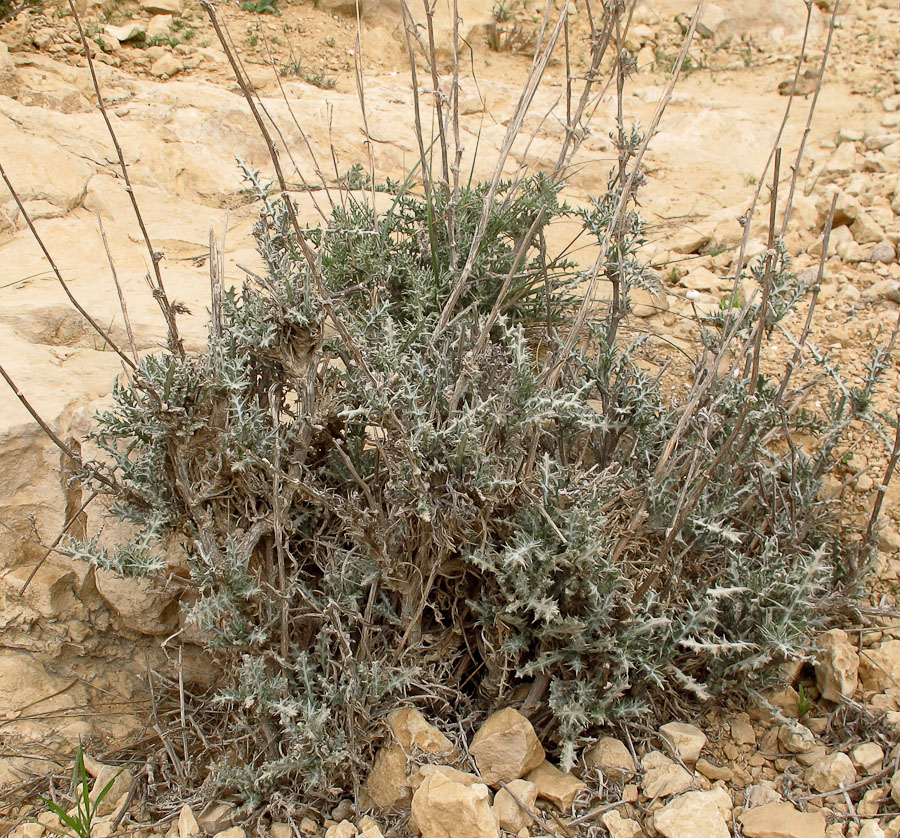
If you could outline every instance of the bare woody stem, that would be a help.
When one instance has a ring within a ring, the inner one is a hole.
[[[108,334],[84,308],[78,301],[69,288],[58,267],[34,225],[17,192],[13,186],[1,163],[0,166],[0,175],[24,219],[32,235],[40,248],[68,299],[75,308],[105,342],[120,358],[129,368],[136,369],[136,363],[125,354],[111,338]]]
[[[104,104],[89,45],[73,0],[68,0],[80,37],[100,110],[114,146],[126,186],[126,190],[152,264],[153,276],[151,283],[153,294],[160,308],[167,326],[169,349],[180,358],[185,358],[185,351],[179,334],[175,317],[175,309],[169,300],[165,290],[159,265],[162,256],[154,250],[136,198],[122,150]]]

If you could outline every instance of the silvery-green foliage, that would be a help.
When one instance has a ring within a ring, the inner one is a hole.
[[[230,736],[214,776],[253,803],[286,783],[307,797],[336,797],[366,772],[380,739],[379,719],[400,701],[412,700],[442,716],[503,705],[517,686],[541,676],[549,680],[539,721],[551,721],[564,765],[591,728],[646,713],[665,692],[701,699],[763,685],[772,665],[804,654],[811,632],[827,620],[822,605],[847,567],[835,509],[819,497],[847,422],[867,405],[836,387],[831,413],[824,418],[789,407],[778,381],[739,365],[732,374],[708,377],[719,365],[698,363],[693,388],[683,401],[665,393],[665,379],[638,364],[648,339],[626,340],[616,328],[627,312],[629,289],[653,282],[636,255],[644,232],[632,203],[616,229],[617,185],[579,215],[589,236],[613,241],[599,278],[613,284],[622,306],[587,326],[586,335],[552,375],[548,372],[573,313],[576,272],[564,261],[548,262],[541,242],[547,223],[572,212],[558,201],[558,186],[541,177],[503,186],[465,292],[443,325],[441,315],[471,244],[487,187],[477,184],[454,198],[456,264],[447,234],[448,198],[436,191],[431,205],[405,184],[392,184],[393,203],[376,212],[363,192],[349,193],[324,229],[306,231],[318,257],[315,271],[303,260],[285,203],[249,172],[263,206],[256,233],[266,274],[226,293],[206,351],[182,360],[168,354],[144,357],[132,382],[119,385],[93,436],[119,488],[115,510],[141,531],[134,544],[109,554],[94,544],[72,545],[79,554],[129,574],[153,572],[147,546],[168,538],[186,546],[185,621],[204,638],[223,670],[217,701]],[[752,339],[761,317],[774,329],[801,295],[781,252],[771,283],[770,305],[729,308],[702,324],[706,356]],[[783,443],[801,430],[822,436],[818,451]],[[520,265],[513,257],[539,212],[544,215]],[[859,391],[870,400],[884,359]],[[492,322],[487,321],[508,275],[512,279]]]

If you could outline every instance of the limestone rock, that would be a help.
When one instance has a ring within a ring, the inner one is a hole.
[[[753,784],[747,788],[747,808],[753,808],[784,801],[781,795],[774,789],[768,786],[759,784]]]
[[[900,640],[892,639],[881,643],[879,647],[867,650],[866,655],[860,660],[860,677],[866,689],[878,692],[884,692],[887,688],[900,683]]]
[[[119,26],[107,25],[104,29],[105,33],[120,43],[143,38],[146,34],[147,28],[147,23],[140,21],[131,21]]]
[[[412,802],[412,819],[423,838],[499,838],[499,829],[491,806],[490,791],[484,783],[478,783],[468,786],[453,781],[441,773],[434,773],[426,778],[415,792]]]
[[[15,90],[16,84],[16,77],[15,66],[10,56],[8,47],[4,42],[0,41],[0,95],[7,95],[12,96]]]
[[[173,19],[172,15],[154,15],[150,20],[147,26],[146,37],[149,40],[168,38],[171,33],[171,24]]]
[[[729,766],[717,766],[703,758],[701,758],[696,761],[695,769],[709,780],[723,780],[730,783],[734,777],[734,772]]]
[[[540,765],[544,760],[544,750],[527,718],[512,708],[506,708],[490,716],[475,734],[469,749],[484,780],[490,785],[522,778],[526,774]]]
[[[134,631],[149,635],[169,635],[176,631],[180,615],[180,606],[173,593],[160,590],[148,580],[126,579],[111,571],[101,570],[96,571],[95,578],[98,593],[110,609],[119,616],[125,626]]]
[[[610,833],[611,838],[639,838],[642,834],[641,825],[635,820],[628,818],[623,818],[619,812],[614,809],[603,814],[600,818],[601,822]]]
[[[867,789],[860,800],[856,804],[856,808],[857,814],[861,817],[873,817],[879,814],[882,803],[886,798],[886,790],[882,787],[876,786]]]
[[[834,195],[837,194],[833,227],[836,229],[841,226],[852,224],[859,213],[863,211],[857,198],[834,186],[830,186],[817,202],[818,215],[817,220],[817,228],[823,228],[830,210],[830,206]]]
[[[108,783],[112,782],[109,790],[100,802],[97,808],[97,814],[101,817],[111,814],[116,811],[117,802],[123,795],[127,795],[131,789],[134,781],[133,775],[131,771],[114,766],[104,765],[97,774],[90,791],[90,798],[94,803]]]
[[[860,244],[872,243],[881,241],[885,238],[884,232],[869,214],[862,210],[850,226],[850,230],[856,242]]]
[[[859,163],[859,157],[856,152],[855,147],[853,143],[843,143],[825,164],[825,172],[836,177],[846,176],[857,170]]]
[[[843,753],[834,753],[819,760],[808,768],[805,775],[805,781],[819,792],[826,792],[838,790],[843,786],[847,786],[855,782],[857,777],[855,768],[849,757]]]
[[[370,816],[365,816],[357,822],[358,838],[384,838],[382,831],[376,822]]]
[[[143,10],[152,14],[181,15],[183,11],[183,0],[141,0],[141,6]]]
[[[766,695],[766,699],[773,705],[783,714],[795,719],[800,719],[800,694],[792,687],[786,686],[778,690],[774,690]]]
[[[388,723],[395,738],[405,751],[410,752],[415,748],[433,754],[444,754],[452,752],[454,747],[452,743],[438,728],[430,724],[419,711],[411,707],[406,707],[393,711],[388,717]]]
[[[874,263],[880,263],[889,265],[897,261],[897,254],[894,245],[888,241],[884,241],[875,245],[869,253],[867,261]]]
[[[150,73],[155,76],[161,78],[168,78],[175,75],[184,69],[184,65],[182,61],[174,55],[167,52],[154,61],[150,68]]]
[[[900,303],[900,283],[892,279],[883,279],[872,284],[861,293],[864,300],[889,300],[894,303]],[[885,549],[884,547],[880,548],[886,552],[893,548]],[[879,541],[883,540],[879,536]]]
[[[330,816],[330,821],[337,823],[351,818],[355,811],[354,803],[348,798],[343,798],[331,809]]]
[[[235,825],[215,834],[215,838],[247,838],[247,832],[241,827]]]
[[[736,41],[743,37],[752,37],[755,42],[764,42],[770,45],[798,44],[806,17],[792,8],[789,12],[785,7],[783,15],[779,13],[782,7],[778,4],[760,3],[750,5],[721,1],[705,5],[698,27],[698,34],[705,39],[712,39],[719,44],[731,38]],[[821,32],[824,24],[821,11],[817,8],[811,19],[811,30]],[[651,9],[661,10],[665,8],[686,8],[671,4],[647,3]]]
[[[349,17],[355,17],[357,10],[357,5],[356,0],[320,0],[318,7],[332,14],[341,15]],[[359,2],[359,10],[364,13],[367,7],[372,5],[371,2]]]
[[[708,244],[711,238],[711,234],[702,230],[693,228],[686,227],[671,238],[667,243],[669,249],[678,253],[687,255],[699,252],[704,246]]]
[[[685,763],[692,764],[696,762],[707,740],[706,736],[700,729],[693,725],[676,722],[671,722],[659,728],[660,735],[666,748],[671,754],[676,755]]]
[[[484,100],[477,90],[474,89],[469,91],[461,90],[459,96],[459,111],[461,115],[469,115],[485,112],[485,104]]]
[[[811,750],[805,753],[801,753],[794,755],[797,762],[805,767],[809,767],[822,760],[827,756],[827,748],[823,745],[819,744]]]
[[[197,821],[201,830],[209,834],[216,834],[233,825],[235,807],[234,804],[221,802],[211,802],[197,817]],[[271,825],[271,838],[291,838],[288,836],[275,834],[277,822]]]
[[[829,240],[828,255],[832,256],[841,252],[846,252],[851,245],[855,244],[851,233],[848,227],[844,226],[833,228],[832,234]],[[815,242],[807,249],[808,254],[812,256],[820,256],[823,243],[821,238],[817,238]]]
[[[103,31],[96,36],[100,47],[106,53],[113,53],[120,49],[121,45],[119,40],[105,31]]]
[[[870,819],[862,821],[862,822],[858,838],[886,838],[886,833],[877,820]]]
[[[409,802],[410,790],[407,780],[407,756],[402,747],[395,744],[383,747],[378,752],[364,787],[373,804],[381,809],[404,807]]]
[[[331,826],[325,831],[325,838],[357,838],[358,833],[356,827],[349,820],[344,820],[339,823]]]
[[[787,96],[792,94],[806,96],[814,92],[817,86],[818,71],[813,68],[808,68],[795,78],[793,74],[782,80],[778,85],[778,91],[780,95]],[[852,148],[852,142],[847,144]]]
[[[643,288],[635,287],[631,296],[632,313],[637,317],[642,318],[651,317],[665,312],[669,309],[667,296],[664,291],[654,289],[650,290]]]
[[[184,805],[180,811],[177,821],[177,830],[178,838],[190,838],[201,835],[201,831],[197,820],[192,809],[189,805]]]
[[[891,782],[890,792],[892,798],[897,805],[900,806],[900,771],[896,771],[893,775]]]
[[[820,693],[825,700],[839,702],[843,698],[851,698],[856,691],[858,679],[859,657],[855,648],[851,645],[847,633],[839,629],[834,629],[824,633],[820,640],[821,649],[816,666],[816,680]]]
[[[28,722],[27,715],[39,712],[47,716],[56,715],[63,717],[73,712],[87,698],[83,689],[67,689],[72,682],[53,673],[41,663],[37,656],[21,650],[0,648],[0,705],[3,709],[6,730],[17,730],[30,741],[46,735],[47,729],[45,722],[39,727]],[[1,784],[7,781],[5,766],[0,768]],[[21,721],[14,721],[21,715]]]
[[[730,832],[727,821],[733,805],[730,795],[723,789],[719,788],[710,791],[697,791],[684,794],[672,800],[654,813],[653,824],[656,830],[668,838],[730,838]]]
[[[642,789],[645,796],[652,799],[681,793],[687,791],[691,786],[693,779],[690,773],[660,752],[654,751],[646,755],[642,760],[642,767],[645,773],[642,782]]]
[[[876,743],[863,743],[855,747],[850,754],[850,758],[855,766],[866,775],[871,775],[876,773],[881,770],[884,758],[884,750]]]
[[[778,738],[781,745],[789,752],[795,754],[807,753],[813,750],[817,744],[815,737],[807,727],[798,723],[789,726],[784,724],[779,731]]]
[[[493,807],[494,814],[501,829],[511,833],[515,833],[531,824],[532,819],[515,800],[520,801],[526,808],[533,809],[538,795],[538,789],[534,783],[524,780],[515,780],[506,785],[508,789],[500,789],[495,796]]]
[[[633,776],[636,772],[636,767],[632,756],[625,744],[621,741],[612,737],[604,737],[585,752],[584,759],[588,767],[599,769],[604,777],[607,777],[614,782],[621,783]]]
[[[269,828],[269,838],[291,838],[293,832],[291,824],[283,822],[273,822]]]
[[[705,292],[716,293],[732,286],[730,280],[723,280],[711,271],[702,267],[698,267],[691,271],[679,280],[678,284],[683,287],[693,290]]]
[[[746,838],[825,838],[825,816],[821,813],[802,813],[789,803],[773,803],[744,811],[739,817]]]
[[[527,775],[527,780],[535,785],[537,789],[537,796],[551,802],[562,812],[569,812],[579,792],[586,788],[586,784],[571,774],[562,771],[546,760]]]
[[[443,765],[423,764],[409,778],[409,787],[414,790],[418,788],[425,779],[435,773],[439,773],[453,781],[467,786],[482,783],[482,779],[472,774],[464,772],[449,766]]]
[[[12,121],[0,114],[0,154],[4,167],[15,174],[15,188],[23,202],[43,200],[68,211],[79,205],[84,197],[88,183],[94,172],[90,165],[81,158],[65,150],[61,146],[47,138],[25,134],[17,129]],[[45,176],[49,170],[53,172],[52,179]]]
[[[732,740],[737,744],[742,744],[755,745],[757,740],[755,731],[752,725],[747,721],[743,719],[734,719],[729,722],[729,726]]]

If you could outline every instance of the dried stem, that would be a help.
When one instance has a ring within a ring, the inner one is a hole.
[[[818,268],[816,281],[813,289],[806,320],[792,357],[788,363],[778,391],[777,400],[781,402],[793,374],[800,361],[802,352],[811,331],[814,314],[824,276],[824,272],[837,201],[837,192],[833,196],[823,235],[822,248]]]
[[[682,66],[692,43],[703,8],[705,0],[699,0],[667,86],[659,102],[640,147],[631,162],[631,172],[623,187],[618,205],[603,240],[595,263],[590,273],[590,279],[584,294],[584,300],[575,318],[565,341],[555,356],[555,361],[548,367],[547,378],[551,387],[556,384],[566,362],[580,338],[594,295],[601,267],[606,263],[614,229],[618,227],[619,220],[624,214],[628,205],[633,199],[634,187],[641,163],[651,140],[655,133],[664,112],[670,100],[681,71]]]
[[[110,249],[108,243],[99,209],[96,209],[96,216],[98,227],[113,279],[119,301],[128,338],[133,357],[136,363],[139,358],[133,331],[128,313],[126,301],[117,273]]]
[[[17,192],[13,186],[1,164],[0,165],[0,178],[2,178],[22,215],[31,233],[51,267],[52,271],[67,297],[73,306],[105,342],[122,360],[131,370],[136,368],[135,362],[121,351],[117,344],[112,340],[108,334],[84,308],[73,295],[54,260],[34,225]]]
[[[153,295],[160,308],[168,330],[169,349],[180,358],[185,358],[185,351],[177,327],[175,307],[169,300],[165,290],[159,265],[163,255],[154,250],[132,185],[122,150],[106,109],[93,61],[89,44],[83,29],[80,17],[72,0],[67,0],[78,30],[83,49],[90,73],[99,108],[114,146],[129,198],[147,250],[149,254],[153,270],[153,277],[151,284]]]
[[[99,491],[93,491],[88,497],[70,516],[65,522],[62,528],[42,557],[36,564],[27,577],[19,591],[19,597],[24,596],[30,584],[42,566],[53,553],[68,531],[70,527],[74,524],[90,504],[98,495]]]

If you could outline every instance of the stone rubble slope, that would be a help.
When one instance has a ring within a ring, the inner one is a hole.
[[[595,746],[585,750],[570,773],[545,758],[530,721],[510,706],[485,719],[468,746],[454,742],[412,706],[400,708],[389,717],[383,751],[399,748],[404,762],[398,771],[379,757],[364,784],[369,797],[362,797],[359,809],[347,798],[327,813],[311,813],[294,824],[276,822],[268,825],[269,838],[287,838],[292,834],[330,838],[367,838],[410,834],[427,838],[489,838],[599,834],[583,831],[602,825],[611,838],[896,838],[900,833],[900,746],[893,735],[888,754],[873,740],[838,749],[810,728],[824,731],[829,704],[824,702],[801,720],[793,719],[789,695],[772,695],[768,707],[757,705],[751,718],[715,709],[702,718],[703,727],[678,721],[662,726],[641,745],[607,736],[599,753]],[[186,804],[172,823],[161,831],[142,825],[143,838],[248,838],[233,805],[221,802],[196,813]],[[127,802],[136,777],[88,758],[86,764],[93,779],[91,795],[114,777],[109,798],[101,805],[94,835],[108,837],[113,816]],[[42,838],[59,825],[50,812],[12,831],[11,838]],[[670,782],[662,785],[654,772],[669,765],[685,776],[669,773]],[[674,762],[652,747],[659,743],[672,750]],[[874,726],[868,732],[887,744],[884,729]],[[671,746],[674,724],[685,751]],[[696,769],[689,767],[682,755],[696,756]],[[395,788],[376,800],[375,789]],[[623,775],[624,754],[632,761]],[[769,710],[780,707],[777,717]]]

